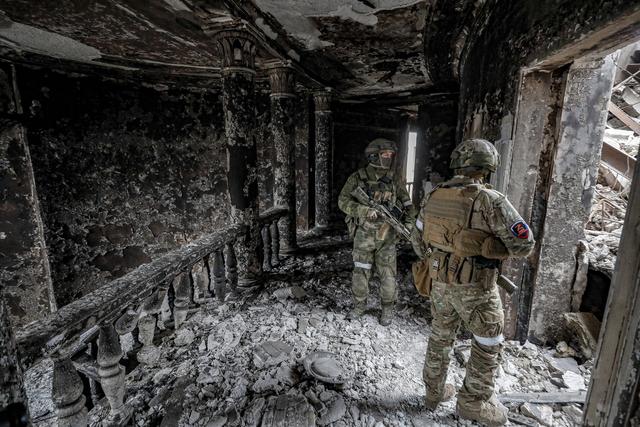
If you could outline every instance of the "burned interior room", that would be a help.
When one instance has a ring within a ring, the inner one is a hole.
[[[640,167],[636,166],[640,143],[640,1],[629,0],[0,0],[0,426],[390,427],[395,426],[640,426]]]

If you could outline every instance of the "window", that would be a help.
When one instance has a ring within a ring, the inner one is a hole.
[[[417,132],[409,132],[408,135],[407,153],[405,169],[405,174],[408,194],[412,198],[413,196],[414,175],[415,169],[416,146],[417,138]]]

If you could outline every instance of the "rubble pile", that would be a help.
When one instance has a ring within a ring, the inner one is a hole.
[[[433,413],[423,407],[422,367],[430,330],[429,301],[418,296],[405,276],[400,277],[401,288],[397,315],[390,327],[378,325],[379,304],[375,291],[370,301],[370,309],[361,320],[349,321],[344,318],[350,307],[350,252],[344,249],[334,252],[290,261],[275,275],[284,279],[271,281],[260,293],[229,298],[224,304],[212,302],[195,311],[179,330],[159,334],[156,357],[150,359],[154,364],[139,365],[127,375],[127,401],[133,408],[133,424],[139,426],[337,426],[470,426],[475,424],[458,418],[455,414],[455,399],[442,405]],[[496,391],[510,409],[512,425],[572,426],[578,424],[581,416],[581,403],[589,380],[590,364],[578,365],[568,346],[545,350],[530,343],[507,342],[496,382]],[[448,380],[461,388],[472,340],[463,339],[456,342]],[[98,426],[107,411],[104,404],[90,410],[91,425]]]
[[[594,201],[588,222],[585,229],[585,234],[588,245],[588,251],[589,267],[611,275],[614,268],[628,202],[627,195],[624,191],[617,191],[605,184],[599,183],[596,186]]]

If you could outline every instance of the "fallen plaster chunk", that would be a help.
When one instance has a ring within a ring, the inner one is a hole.
[[[295,425],[301,427],[312,427],[316,425],[316,417],[313,409],[304,396],[298,395],[290,395],[286,394],[278,396],[271,396],[267,403],[264,413],[261,426],[264,427],[277,427],[289,425],[292,420],[295,420]]]
[[[562,379],[565,387],[571,390],[587,390],[582,376],[576,373],[571,371],[567,371],[562,375]]]
[[[212,418],[206,425],[206,427],[223,427],[227,422],[227,416],[217,415]]]
[[[576,360],[570,357],[562,357],[558,358],[553,356],[549,354],[545,354],[544,357],[550,369],[561,374],[563,374],[568,371],[580,374],[580,370],[578,364]]]
[[[185,346],[189,345],[194,341],[195,337],[194,332],[189,329],[181,329],[176,332],[176,336],[174,342],[175,346]]]
[[[337,421],[341,419],[345,415],[346,411],[346,407],[345,403],[344,398],[335,392],[331,392],[329,396],[325,396],[321,395],[320,398],[326,397],[325,398],[324,402],[327,408],[326,413],[320,417],[317,421],[317,425],[323,426],[328,425]]]
[[[255,347],[253,362],[257,368],[261,368],[276,365],[288,359],[290,354],[294,348],[282,341],[267,341]]]
[[[591,358],[596,350],[598,337],[600,330],[600,321],[591,313],[580,312],[582,313],[565,313],[563,316],[567,329],[573,333],[583,354],[587,358]]]
[[[553,420],[553,410],[551,407],[544,405],[539,405],[528,403],[524,403],[520,408],[521,413],[526,416],[534,419],[546,426],[552,426]]]
[[[575,423],[581,423],[583,416],[583,411],[580,409],[575,405],[567,405],[562,407],[562,411],[569,415]]]

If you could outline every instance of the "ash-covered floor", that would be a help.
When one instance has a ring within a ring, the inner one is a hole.
[[[377,324],[378,302],[375,288],[370,299],[368,313],[359,321],[344,320],[350,306],[351,252],[344,244],[338,249],[313,256],[302,256],[284,263],[265,288],[258,293],[227,300],[224,304],[212,302],[193,313],[181,329],[158,334],[159,358],[153,366],[139,365],[128,374],[126,402],[133,407],[133,426],[305,426],[315,418],[317,425],[348,426],[470,426],[476,423],[460,420],[455,414],[455,400],[443,404],[433,413],[422,406],[424,391],[421,374],[430,327],[428,301],[417,296],[407,276],[400,275],[398,311],[392,325],[386,328]],[[587,389],[590,363],[580,366],[571,358],[554,358],[555,349],[542,349],[528,343],[507,342],[496,382],[498,394],[517,392],[553,392]],[[581,415],[580,404],[535,405],[510,404],[512,424],[567,426],[578,425]],[[326,384],[308,375],[303,366],[305,356],[320,350],[334,353],[349,378],[344,385]],[[46,402],[48,385],[35,370],[29,375],[32,416],[39,426],[50,424],[54,419]],[[470,353],[470,339],[457,340],[448,378],[459,388],[465,375],[464,363]],[[91,425],[97,425],[106,412],[99,406],[91,411]],[[298,403],[283,413],[286,398],[275,398],[285,394]],[[268,341],[273,342],[268,352],[261,352],[260,345]],[[289,420],[287,424],[277,423],[278,417]]]

